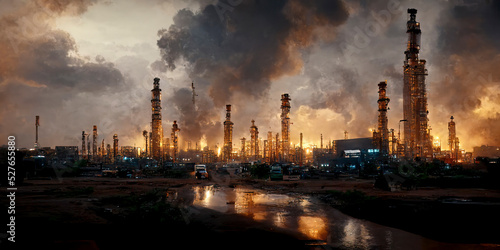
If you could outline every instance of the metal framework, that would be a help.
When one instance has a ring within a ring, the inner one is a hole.
[[[148,152],[148,131],[146,130],[143,131],[143,136],[145,139],[145,157],[149,157]]]
[[[81,149],[82,159],[88,158],[87,157],[87,155],[85,142],[86,136],[87,136],[89,135],[84,132],[86,131],[82,131],[82,151]]]
[[[457,136],[456,135],[456,125],[454,121],[454,117],[452,116],[451,115],[451,120],[448,124],[449,136],[448,142],[450,153],[450,157],[454,159],[458,159],[459,144],[459,140]]]
[[[250,158],[251,156],[252,160],[256,160],[258,158],[259,152],[259,143],[258,134],[259,134],[257,125],[256,127],[255,125],[255,121],[253,119],[252,121],[252,125],[250,128],[251,139],[250,144]]]
[[[378,120],[378,130],[373,132],[374,143],[377,148],[381,150],[381,155],[384,156],[388,155],[389,151],[389,138],[388,121],[387,114],[388,108],[388,104],[391,100],[386,96],[387,83],[386,81],[378,83],[379,89],[378,109],[379,113]]]
[[[290,143],[290,108],[291,110],[290,99],[289,94],[285,93],[286,94],[282,94],[281,99],[282,104],[281,105],[281,111],[282,109],[281,117],[281,122],[282,142],[281,153],[282,161],[287,162],[288,162],[289,157]]]
[[[426,60],[419,60],[420,40],[421,31],[420,28],[420,23],[416,21],[417,9],[408,9],[409,18],[407,22],[407,32],[408,36],[407,49],[405,52],[404,71],[403,102],[403,107],[404,119],[408,121],[404,123],[405,156],[409,158],[421,157],[422,158],[432,158],[432,140],[430,136],[430,130],[428,126],[428,119],[427,100],[425,78],[427,74],[427,70],[425,66]]]
[[[113,136],[113,157],[114,161],[116,161],[118,154],[118,136],[119,135],[115,134]]]
[[[223,160],[224,162],[228,162],[232,161],[232,139],[233,127],[234,123],[232,122],[231,121],[231,105],[226,105],[226,119],[224,122],[224,135],[223,156]]]
[[[95,124],[93,127],[93,131],[92,152],[92,160],[97,160],[97,139],[98,135],[97,131],[97,127]]]
[[[178,154],[178,135],[180,130],[178,127],[177,121],[174,120],[172,127],[171,135],[171,139],[173,146],[171,154],[172,160],[174,163],[177,162]]]
[[[163,130],[162,126],[161,105],[161,90],[159,84],[160,78],[154,78],[153,89],[151,90],[152,94],[151,105],[152,103],[152,124],[151,122],[152,130],[152,134],[151,141],[152,139],[150,150],[151,150],[152,158],[158,161],[162,161],[162,152]]]
[[[40,116],[36,116],[35,126],[36,128],[36,135],[34,147],[36,150],[39,146],[38,137],[38,127],[40,126],[39,117]]]

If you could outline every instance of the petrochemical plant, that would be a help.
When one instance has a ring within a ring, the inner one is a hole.
[[[291,96],[287,93],[281,94],[281,104],[276,102],[276,108],[281,105],[281,128],[274,131],[265,131],[263,136],[259,137],[259,122],[250,118],[247,124],[235,124],[231,119],[232,104],[225,105],[225,118],[220,120],[223,124],[223,144],[200,148],[198,141],[193,149],[189,141],[187,150],[179,148],[179,138],[183,136],[182,131],[175,120],[172,125],[170,136],[165,136],[162,124],[162,111],[160,79],[154,78],[151,93],[151,108],[152,112],[150,130],[141,131],[145,142],[140,147],[126,146],[119,146],[119,134],[113,134],[112,143],[106,144],[104,138],[99,142],[98,127],[94,125],[91,133],[84,130],[81,135],[81,146],[56,146],[55,151],[59,162],[83,159],[90,164],[104,164],[111,165],[131,159],[142,159],[144,166],[171,166],[188,163],[219,163],[224,164],[245,163],[288,164],[292,165],[321,167],[328,166],[361,166],[367,162],[374,162],[378,164],[387,164],[392,162],[409,161],[431,162],[435,159],[452,164],[463,162],[473,162],[473,157],[489,155],[473,155],[461,149],[456,131],[456,123],[453,116],[448,124],[449,135],[447,150],[441,149],[441,143],[431,135],[429,123],[426,84],[427,69],[425,60],[419,58],[421,28],[416,19],[417,9],[408,9],[407,33],[408,38],[403,69],[403,116],[399,121],[399,127],[396,134],[395,129],[388,127],[388,116],[390,99],[387,92],[387,87],[391,82],[384,81],[378,82],[378,123],[372,137],[348,139],[348,131],[344,131],[344,139],[323,142],[323,134],[317,134],[321,139],[319,147],[315,146],[304,148],[302,131],[291,131]],[[233,126],[248,126],[249,136],[240,138],[238,148],[237,141],[233,139]],[[37,115],[35,124],[36,130],[35,149],[49,152],[51,148],[41,148],[38,138],[40,119]],[[193,106],[196,96],[194,83],[191,83]],[[291,141],[291,132],[299,135],[299,142]],[[489,149],[478,149],[478,151],[485,152]],[[401,123],[403,123],[403,133],[401,133]],[[374,82],[373,91],[377,89]]]

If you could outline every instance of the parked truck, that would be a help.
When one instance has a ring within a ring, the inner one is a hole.
[[[194,166],[195,173],[195,177],[198,179],[208,179],[208,174],[206,165],[198,164]]]
[[[273,165],[272,167],[271,165],[270,176],[270,180],[283,180],[283,176],[282,167],[278,165]]]

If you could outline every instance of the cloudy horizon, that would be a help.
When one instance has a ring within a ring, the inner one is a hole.
[[[495,31],[500,23],[500,2],[491,1],[320,1],[310,2],[290,0],[286,1],[161,1],[109,1],[87,0],[77,1],[27,0],[23,1],[0,1],[1,46],[0,55],[0,104],[4,107],[0,113],[0,132],[3,137],[14,134],[18,147],[33,147],[35,116],[40,115],[40,146],[81,145],[81,131],[90,133],[93,125],[97,125],[100,139],[111,144],[113,134],[118,134],[120,145],[143,147],[142,130],[150,130],[152,78],[159,77],[162,91],[162,110],[164,134],[168,137],[174,119],[179,123],[181,148],[186,148],[188,141],[210,146],[222,145],[225,104],[232,104],[233,141],[239,148],[239,138],[250,136],[251,119],[258,126],[261,138],[267,138],[267,132],[280,133],[280,96],[289,92],[291,99],[291,141],[298,144],[299,133],[304,133],[305,144],[319,144],[321,133],[325,141],[343,139],[346,130],[350,138],[371,137],[370,129],[377,127],[378,82],[388,80],[389,126],[397,131],[402,112],[403,63],[407,37],[406,30],[407,8],[415,8],[422,29],[420,59],[427,60],[427,93],[431,135],[441,138],[441,148],[447,151],[448,129],[447,124],[454,115],[461,147],[471,152],[473,146],[500,145],[500,72],[495,69],[500,61],[500,33]],[[191,81],[196,87],[196,105],[192,103]]]

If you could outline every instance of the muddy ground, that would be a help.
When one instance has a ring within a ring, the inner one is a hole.
[[[312,195],[350,215],[412,232],[441,241],[468,243],[481,243],[487,246],[499,246],[500,241],[493,230],[484,228],[492,223],[497,227],[500,222],[498,218],[500,191],[487,189],[423,188],[416,190],[391,192],[375,189],[373,180],[347,179],[324,180],[276,181],[259,180],[228,175],[215,175],[209,180],[157,178],[137,179],[103,178],[67,178],[48,180],[26,180],[23,186],[18,188],[16,195],[16,227],[18,247],[46,246],[51,248],[70,249],[77,247],[84,249],[128,249],[137,247],[143,250],[145,245],[166,244],[164,245],[180,244],[186,249],[213,246],[219,249],[254,249],[259,247],[265,249],[276,248],[285,249],[316,249],[309,246],[305,247],[291,232],[270,231],[266,225],[259,225],[243,216],[233,215],[222,217],[230,224],[238,224],[237,228],[226,228],[222,230],[212,230],[211,226],[205,222],[220,215],[213,211],[202,211],[203,216],[197,219],[187,218],[181,208],[155,206],[156,199],[198,186],[215,185],[231,187],[248,187],[263,190],[267,192],[294,195]],[[344,191],[357,190],[362,192],[371,199],[339,204],[337,191]],[[168,216],[161,221],[136,211],[143,209],[149,213],[167,211]],[[472,227],[480,232],[470,238],[459,233],[465,231],[470,232]],[[6,194],[4,190],[0,200],[3,211],[7,211]],[[460,201],[479,201],[476,206],[468,205],[461,206]],[[452,197],[452,202],[443,204],[442,199]],[[148,195],[152,197],[152,202],[148,201]],[[5,246],[4,234],[1,242]],[[447,233],[441,234],[444,229]]]

